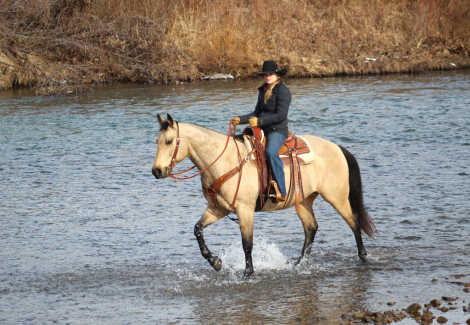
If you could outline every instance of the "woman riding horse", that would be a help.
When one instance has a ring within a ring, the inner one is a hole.
[[[281,197],[274,202],[286,201],[286,190],[284,168],[278,152],[286,139],[288,135],[288,111],[291,100],[291,94],[286,85],[282,83],[281,76],[285,75],[287,71],[286,69],[279,70],[276,62],[271,60],[263,63],[262,73],[253,73],[263,76],[265,82],[259,89],[258,100],[254,111],[248,114],[233,118],[232,123],[234,126],[248,123],[253,127],[259,127],[263,130],[267,140],[266,153],[267,158],[272,170],[272,173],[278,185]]]

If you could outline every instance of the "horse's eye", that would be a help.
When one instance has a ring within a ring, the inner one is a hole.
[[[168,145],[172,144],[173,140],[167,140],[166,143],[166,145]]]

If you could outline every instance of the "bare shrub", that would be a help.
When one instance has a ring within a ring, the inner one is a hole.
[[[118,81],[161,82],[191,81],[215,72],[230,73],[238,77],[246,77],[259,68],[264,60],[273,59],[289,69],[289,75],[306,77],[424,71],[431,69],[450,69],[469,66],[470,28],[470,2],[454,0],[294,0],[287,1],[237,0],[161,0],[157,1],[85,0],[0,0],[0,63],[0,87],[9,88],[15,85],[34,85],[39,93],[81,91],[85,85]]]

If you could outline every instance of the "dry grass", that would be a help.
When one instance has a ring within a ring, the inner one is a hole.
[[[16,85],[36,87],[39,93],[63,93],[80,91],[88,85],[118,81],[131,81],[180,82],[196,80],[206,75],[218,72],[244,77],[259,69],[264,60],[273,59],[289,69],[289,75],[303,77],[388,73],[403,73],[470,66],[470,1],[446,0],[283,0],[266,1],[258,0],[161,0],[157,1],[79,0],[0,0],[0,88],[9,88]]]

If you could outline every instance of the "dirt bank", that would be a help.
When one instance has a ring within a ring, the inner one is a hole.
[[[97,84],[116,82],[154,82],[163,83],[195,81],[213,73],[227,73],[239,78],[247,77],[259,69],[264,59],[273,59],[289,69],[289,76],[304,77],[389,73],[405,73],[432,70],[470,68],[470,2],[453,0],[323,0],[317,1],[295,0],[287,1],[197,0],[128,1],[104,0],[6,0],[0,3],[0,89],[6,89],[16,86],[28,86],[43,94],[78,92]]]

